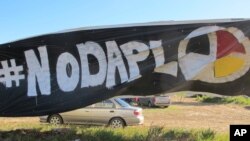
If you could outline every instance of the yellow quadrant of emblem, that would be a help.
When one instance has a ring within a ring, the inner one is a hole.
[[[222,77],[227,76],[235,72],[241,68],[244,64],[244,60],[240,58],[231,56],[228,56],[221,58],[215,61],[214,72],[215,70],[215,77]]]

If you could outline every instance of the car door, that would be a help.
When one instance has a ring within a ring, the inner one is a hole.
[[[92,120],[91,110],[92,110],[94,105],[89,105],[91,106],[86,106],[88,107],[78,109],[68,112],[62,114],[64,121],[74,123],[86,123],[91,124]]]
[[[109,120],[113,117],[114,117],[116,113],[115,108],[116,110],[114,102],[110,100],[107,100],[94,104],[94,107],[91,112],[92,118],[92,123],[99,124],[108,124]]]

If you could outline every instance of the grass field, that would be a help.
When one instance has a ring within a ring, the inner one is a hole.
[[[24,125],[19,124],[20,126],[24,126],[26,128],[10,129],[0,132],[0,140],[3,141],[163,141],[167,140],[184,141],[188,140],[189,141],[223,141],[228,140],[228,134],[218,133],[209,129],[203,130],[198,130],[176,129],[169,129],[162,127],[129,127],[122,129],[113,129],[105,127],[82,126],[78,125],[78,126],[75,125],[57,126],[42,125],[30,124]]]
[[[229,124],[250,124],[250,110],[245,105],[231,104],[226,104],[222,103],[216,104],[199,102],[194,98],[183,98],[180,102],[179,97],[172,97],[172,105],[168,108],[163,109],[161,108],[148,108],[144,107],[143,113],[145,117],[145,122],[143,126],[127,127],[123,129],[113,129],[105,127],[75,125],[51,126],[47,124],[40,124],[37,117],[17,118],[0,118],[0,141],[54,141],[117,141],[161,141],[165,140],[174,141],[227,141],[229,137]]]

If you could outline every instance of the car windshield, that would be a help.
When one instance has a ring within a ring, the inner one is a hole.
[[[130,107],[130,105],[128,103],[121,99],[118,98],[114,100],[122,107]]]

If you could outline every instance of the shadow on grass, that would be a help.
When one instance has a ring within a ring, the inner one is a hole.
[[[245,106],[244,108],[248,110],[250,110],[250,106]]]

